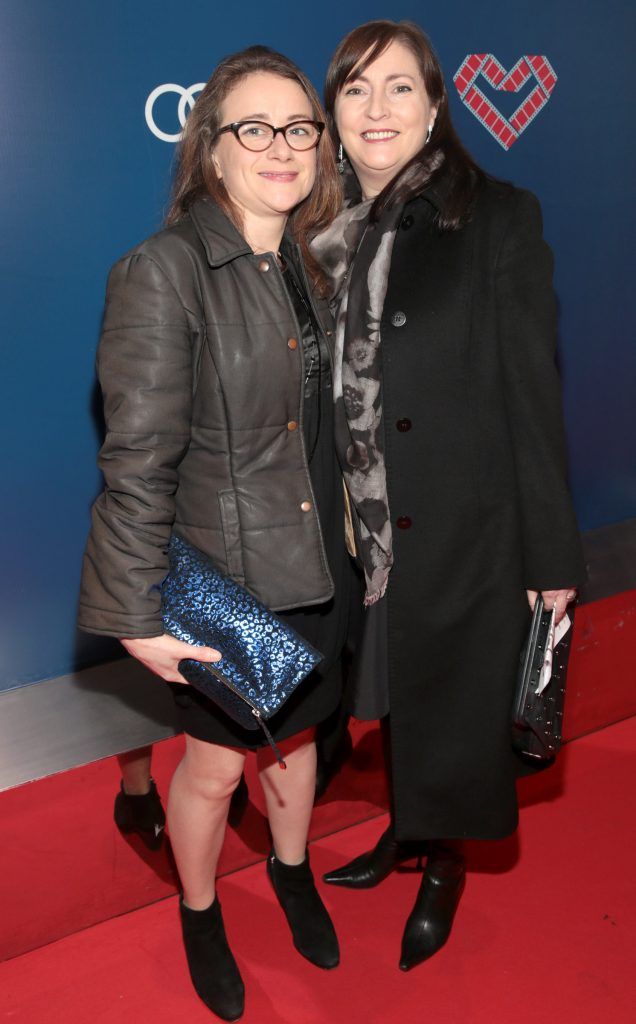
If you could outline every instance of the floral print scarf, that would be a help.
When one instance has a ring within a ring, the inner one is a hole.
[[[312,251],[332,282],[332,307],[336,321],[335,362],[333,376],[333,393],[336,406],[336,443],[346,485],[359,519],[358,553],[363,565],[366,583],[365,605],[373,604],[384,595],[393,561],[392,537],[384,454],[380,324],[387,288],[393,245],[402,210],[399,206],[387,210],[376,224],[368,222],[372,199],[345,208],[329,227],[312,241]]]

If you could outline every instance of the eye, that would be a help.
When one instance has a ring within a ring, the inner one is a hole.
[[[354,86],[345,89],[344,95],[351,96],[361,95],[363,91],[361,88],[362,87]]]
[[[268,130],[266,126],[256,123],[249,123],[249,122],[240,126],[239,130],[241,137],[259,137],[268,134]]]
[[[400,84],[395,87],[395,92],[400,93],[407,93],[413,91],[409,85],[405,84]]]
[[[308,135],[310,126],[303,123],[304,124],[298,124],[288,129],[289,133],[294,136],[303,137]]]

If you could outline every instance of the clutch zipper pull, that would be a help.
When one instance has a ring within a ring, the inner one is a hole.
[[[263,719],[260,711],[256,708],[252,708],[252,712],[264,733],[271,747],[274,752],[281,770],[287,770],[287,766],[285,761],[282,756],[280,751]]]

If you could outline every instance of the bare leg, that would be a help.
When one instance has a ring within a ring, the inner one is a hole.
[[[148,746],[117,755],[118,762],[122,776],[124,792],[128,795],[145,795],[149,793],[150,789],[152,746]]]
[[[313,727],[279,744],[287,765],[287,771],[282,771],[269,748],[261,748],[258,753],[259,774],[265,797],[276,857],[288,865],[299,865],[305,860],[307,837],[314,802],[316,770],[316,749]]]
[[[224,838],[228,810],[231,797],[242,775],[245,757],[243,751],[198,740],[186,734],[186,752],[172,779],[168,804],[168,823],[171,841],[182,885],[185,905],[193,910],[204,910],[210,906],[215,897],[215,880],[217,865]]]

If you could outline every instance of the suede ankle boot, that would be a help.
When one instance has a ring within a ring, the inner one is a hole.
[[[117,826],[123,834],[134,832],[140,836],[147,847],[152,850],[158,850],[163,842],[166,817],[154,780],[150,780],[150,789],[148,793],[141,795],[127,794],[124,789],[123,780],[120,784],[120,791],[116,797],[114,807],[114,819]]]
[[[188,908],[181,897],[179,906],[184,944],[191,978],[196,992],[208,1008],[224,1021],[237,1021],[244,1011],[244,985],[236,962],[227,942],[218,896],[208,909],[198,911]]]
[[[413,909],[406,923],[402,944],[400,969],[406,971],[434,955],[445,943],[449,937],[455,914],[465,885],[465,860],[458,848],[443,842],[432,842],[426,868]]]
[[[328,970],[339,964],[339,945],[333,924],[316,888],[307,853],[303,862],[298,865],[288,865],[279,860],[272,849],[267,861],[267,871],[277,897],[290,926],[295,947],[304,957],[317,966]]]

